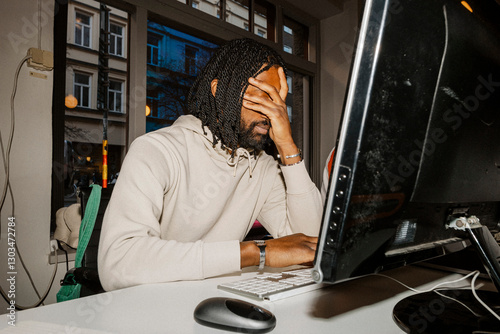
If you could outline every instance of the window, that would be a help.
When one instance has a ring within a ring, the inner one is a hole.
[[[112,55],[119,56],[123,56],[123,42],[124,34],[123,36],[124,31],[123,27],[117,24],[111,23],[110,24],[110,34],[109,43],[110,41],[109,49],[109,53]]]
[[[147,63],[151,65],[155,65],[158,66],[159,64],[159,50],[160,42],[161,38],[153,34],[148,33],[147,42]]]
[[[185,73],[191,75],[196,75],[197,73],[196,62],[198,49],[189,45],[185,45]]]
[[[287,83],[289,87],[289,93],[286,99],[287,110],[292,129],[292,135],[297,146],[303,148],[305,143],[307,142],[307,138],[304,133],[304,123],[307,122],[307,118],[309,114],[309,89],[311,80],[311,76],[304,75],[294,71],[289,70],[287,73]]]
[[[225,18],[226,22],[227,22],[240,28],[247,30],[249,30],[249,0],[226,0],[226,13],[227,17]]]
[[[59,94],[63,92],[68,104],[59,104],[60,99],[54,100],[53,113],[54,125],[53,130],[53,169],[51,231],[55,229],[55,215],[58,209],[76,202],[77,198],[75,190],[92,182],[102,184],[103,162],[102,147],[103,143],[103,112],[98,109],[106,96],[101,84],[103,78],[100,74],[98,47],[98,28],[101,17],[99,1],[68,1],[68,15],[54,15],[54,21],[60,26],[65,24],[69,42],[65,32],[58,30],[54,32],[54,62],[65,62],[66,68],[53,69],[58,75],[54,75],[53,90]],[[116,56],[109,60],[108,67],[109,71],[108,102],[107,134],[108,144],[107,168],[108,184],[119,170],[126,150],[128,127],[126,87],[128,78],[127,39],[129,16],[126,11],[106,5],[110,19],[109,52]]]
[[[77,101],[77,106],[87,108],[91,107],[90,103],[91,99],[91,76],[87,74],[79,73],[74,72],[73,94]]]
[[[109,107],[109,111],[118,112],[123,113],[124,111],[122,106],[123,90],[123,86],[122,82],[118,81],[110,80],[109,83],[108,97]]]
[[[288,53],[301,57],[308,60],[308,39],[309,31],[307,27],[300,23],[285,16],[284,15],[283,38],[283,50]]]
[[[148,93],[146,105],[146,109],[147,109],[146,115],[147,117],[158,118],[158,108],[159,104],[158,91],[154,90],[149,90]]]
[[[85,47],[90,48],[91,46],[91,24],[92,16],[76,11],[75,14],[75,44]]]
[[[276,6],[264,0],[254,0],[254,32],[259,36],[267,39],[271,41],[275,41],[275,30],[276,10]]]
[[[187,113],[186,99],[199,68],[203,67],[209,59],[213,50],[217,45],[196,37],[150,20],[148,24],[148,57],[147,61],[149,65],[147,69],[147,103],[149,115],[146,119],[146,133],[172,124],[178,117]],[[160,53],[165,56],[160,62],[154,63]],[[158,43],[161,39],[165,43]]]

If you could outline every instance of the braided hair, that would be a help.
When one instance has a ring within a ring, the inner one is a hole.
[[[188,110],[202,121],[202,127],[207,126],[213,134],[213,142],[214,147],[220,140],[222,148],[228,148],[234,153],[238,145],[239,138],[241,110],[244,95],[249,84],[248,79],[256,76],[274,66],[280,66],[286,71],[284,61],[275,50],[252,39],[246,38],[230,41],[219,48],[196,79],[188,94]],[[211,90],[211,82],[217,78],[217,89],[214,97]]]

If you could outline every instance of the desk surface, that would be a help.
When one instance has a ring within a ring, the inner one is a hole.
[[[224,296],[242,299],[258,304],[274,313],[277,319],[276,328],[270,333],[297,333],[302,329],[302,333],[368,333],[401,334],[402,332],[392,319],[392,309],[399,300],[414,293],[388,278],[377,276],[369,276],[337,284],[315,291],[273,302],[258,302],[217,289],[218,283],[237,280],[255,275],[255,272],[245,272],[240,275],[227,276],[199,281],[189,281],[139,286],[45,306],[33,310],[17,311],[16,316],[16,327],[8,326],[7,315],[1,315],[0,333],[30,333],[29,328],[34,328],[33,333],[162,333],[225,333],[223,331],[206,327],[195,322],[193,312],[198,303],[210,297]],[[424,268],[410,266],[385,273],[413,287],[423,289],[432,287],[437,283],[454,280],[462,276]]]

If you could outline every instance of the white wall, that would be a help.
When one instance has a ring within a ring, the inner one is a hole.
[[[321,161],[324,162],[328,159],[328,154],[335,144],[342,111],[351,63],[352,54],[355,48],[355,41],[357,32],[358,16],[358,9],[357,0],[349,0],[344,3],[344,10],[342,13],[321,21],[321,101],[320,105],[321,109]]]
[[[52,138],[51,124],[52,120],[52,72],[44,72],[28,68],[25,63],[20,71],[15,100],[15,129],[10,157],[10,182],[14,196],[15,211],[12,213],[13,202],[8,194],[1,211],[0,272],[0,284],[4,290],[10,290],[6,279],[12,275],[7,275],[8,241],[7,221],[9,217],[15,217],[15,236],[19,250],[40,294],[44,293],[49,285],[54,266],[48,264],[50,225],[51,194]],[[0,13],[0,42],[2,58],[0,62],[0,72],[2,76],[0,83],[0,129],[4,147],[7,145],[11,122],[10,99],[13,87],[16,68],[30,47],[38,47],[38,0],[23,0],[21,1],[2,1]],[[22,306],[31,305],[39,299],[30,284],[26,273],[22,268],[18,257],[16,257],[15,267],[15,301]],[[43,50],[53,51],[53,23],[54,1],[41,0],[42,8],[40,12],[41,32],[41,46]],[[65,266],[60,265],[54,285],[46,302],[51,303],[55,302],[55,294],[59,287],[59,281],[65,271]],[[4,164],[0,161],[0,188],[5,184]],[[7,303],[2,300],[0,313],[7,313]],[[30,72],[46,75],[46,80],[32,76]]]

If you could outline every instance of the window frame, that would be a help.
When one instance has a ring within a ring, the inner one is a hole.
[[[124,89],[125,85],[123,81],[118,79],[111,78],[109,79],[110,85],[108,89],[108,104],[111,104],[111,95],[113,95],[114,104],[115,108],[113,109],[109,108],[109,111],[121,114],[125,113],[124,107],[125,105],[124,101],[125,93]],[[119,97],[121,110],[117,110],[116,107],[116,94],[120,94],[120,99]],[[111,84],[112,82],[120,84],[120,90],[118,91],[111,88]]]
[[[110,55],[116,56],[119,57],[123,57],[125,53],[124,51],[125,45],[124,41],[125,39],[125,28],[122,24],[112,21],[111,23],[110,21],[110,50],[111,48],[111,43],[112,45],[113,43],[115,47],[115,51],[116,51],[118,42],[116,42],[119,37],[120,41],[120,45],[121,53],[113,52],[109,51]],[[111,26],[113,25],[121,28],[122,32],[122,34],[121,35],[111,32]],[[115,38],[114,43],[111,40],[113,36]]]
[[[92,27],[93,23],[93,14],[83,11],[78,8],[75,8],[74,13],[74,44],[83,47],[88,48],[92,48],[92,37],[93,31]],[[85,29],[81,29],[81,43],[77,43],[77,28],[78,24],[84,28],[88,28],[89,40],[89,45],[84,45],[85,35]],[[77,20],[77,16],[78,14],[86,16],[89,18],[89,23],[88,25],[81,23],[80,24]]]
[[[77,100],[77,107],[91,109],[92,107],[92,84],[93,76],[92,74],[80,71],[74,71],[73,74],[73,95]],[[78,97],[77,96],[82,96],[82,89],[84,89],[87,88],[88,98],[87,96],[88,101],[88,105],[84,105],[80,102],[84,99],[78,99]],[[86,76],[88,79],[88,84],[84,84],[78,83],[76,81],[77,74],[78,75]],[[76,86],[78,86],[80,91],[79,95],[76,92]]]

